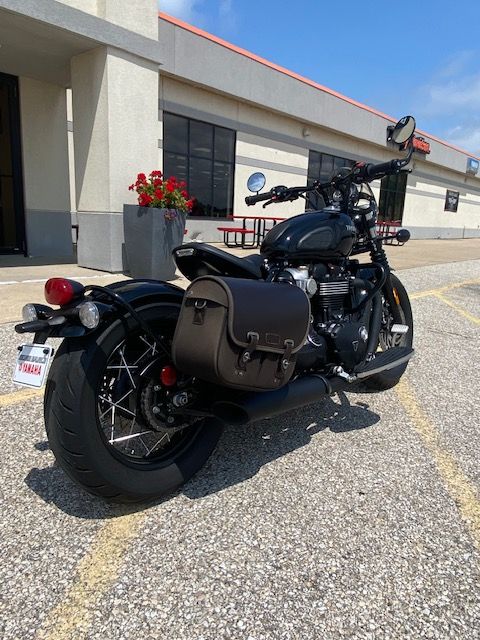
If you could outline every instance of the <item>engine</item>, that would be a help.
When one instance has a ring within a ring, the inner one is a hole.
[[[310,298],[312,313],[310,332],[306,343],[297,356],[297,369],[310,370],[322,368],[329,364],[340,364],[347,370],[351,370],[365,358],[366,354],[371,306],[371,302],[361,305],[362,299],[366,298],[369,290],[372,286],[370,282],[357,278],[343,266],[321,263],[307,266],[286,267],[276,274],[275,281],[286,282],[300,287]],[[360,310],[355,309],[360,305]]]

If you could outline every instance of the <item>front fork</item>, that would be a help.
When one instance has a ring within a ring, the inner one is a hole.
[[[385,282],[383,286],[383,294],[385,299],[389,306],[394,323],[402,324],[403,321],[400,309],[400,300],[398,294],[391,281],[391,272],[386,253],[384,249],[382,240],[378,238],[376,228],[377,209],[364,215],[364,224],[370,240],[371,245],[371,249],[370,253],[372,262],[380,264],[385,269]]]

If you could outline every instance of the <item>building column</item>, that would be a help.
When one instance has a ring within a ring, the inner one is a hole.
[[[71,62],[76,198],[79,229],[78,242],[78,265],[114,272],[123,270],[123,203],[135,203],[135,195],[127,190],[139,172],[148,173],[158,166],[158,65],[110,47],[100,47],[74,57]]]
[[[30,256],[61,257],[69,257],[73,255],[71,228],[68,151],[67,136],[66,92],[64,87],[23,77],[19,79],[21,119],[23,166],[25,191],[25,216],[27,251]]]

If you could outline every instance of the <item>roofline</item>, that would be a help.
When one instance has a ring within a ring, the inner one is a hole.
[[[326,93],[363,110],[385,119],[393,123],[397,121],[395,118],[333,90],[312,80],[274,63],[247,50],[233,44],[212,34],[170,15],[160,12],[158,14],[159,18],[163,20],[213,42],[227,49],[301,82],[316,89]],[[463,154],[468,157],[480,160],[480,157],[426,132],[417,129],[417,133],[445,146]]]

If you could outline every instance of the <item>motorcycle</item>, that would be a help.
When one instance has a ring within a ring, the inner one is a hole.
[[[298,187],[278,186],[262,194],[266,178],[258,172],[250,176],[247,187],[255,194],[244,198],[248,206],[264,201],[264,206],[304,198],[314,210],[281,221],[265,234],[259,254],[241,258],[204,243],[185,243],[173,251],[177,266],[191,283],[186,291],[170,283],[143,279],[123,281],[106,286],[84,285],[66,278],[51,278],[45,285],[46,304],[26,304],[23,310],[23,322],[14,327],[18,334],[34,333],[33,344],[21,346],[13,380],[23,385],[41,387],[45,381],[44,416],[49,444],[57,462],[71,478],[92,494],[117,502],[143,501],[168,495],[194,475],[204,464],[215,447],[225,425],[242,425],[304,407],[334,393],[361,385],[364,390],[379,392],[396,386],[413,354],[413,320],[408,294],[397,276],[391,272],[383,245],[387,239],[403,245],[411,236],[406,229],[382,236],[376,231],[377,207],[369,182],[407,170],[413,153],[414,117],[404,117],[391,129],[391,141],[407,150],[406,157],[379,164],[358,162],[335,173],[328,182]],[[55,355],[46,340],[51,337],[64,338]],[[326,205],[318,211],[311,197],[321,197]],[[368,252],[371,259],[364,263],[353,257]]]

